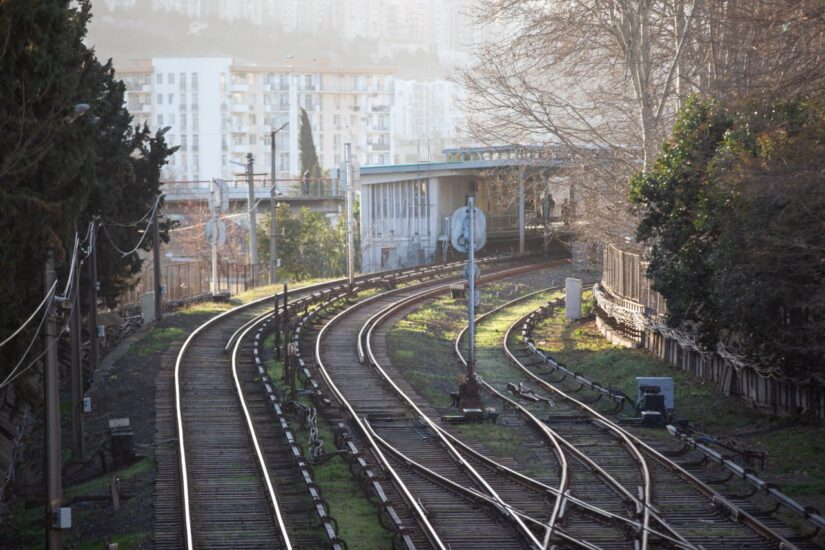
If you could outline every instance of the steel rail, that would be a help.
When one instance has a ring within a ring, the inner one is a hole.
[[[336,401],[347,410],[352,419],[364,433],[368,443],[376,458],[382,466],[390,475],[395,485],[419,522],[429,542],[436,548],[440,550],[449,550],[443,542],[437,532],[429,521],[427,515],[409,489],[380,450],[376,442],[372,437],[364,421],[359,417],[354,408],[335,384],[325,366],[321,356],[321,342],[329,327],[334,325],[339,319],[351,313],[352,307],[343,310],[330,319],[321,329],[316,337],[315,356],[315,361],[317,368]]]
[[[550,493],[555,497],[567,500],[590,512],[607,517],[631,526],[637,531],[643,530],[641,524],[632,520],[601,509],[571,496],[566,492],[548,486],[498,463],[476,451],[436,425],[435,430],[445,437],[449,438],[453,444],[460,446],[466,452],[473,454],[477,460],[485,462],[493,468],[505,472],[512,477],[519,478],[521,482],[532,485]],[[550,441],[564,440],[518,403],[500,393],[490,385],[489,390],[517,410],[522,411],[531,418],[535,426],[543,432]],[[626,497],[630,501],[635,502],[640,510],[641,504],[638,498],[628,491],[618,482],[585,455],[573,447],[577,456],[591,468],[600,472],[600,476],[613,483]],[[444,292],[448,287],[441,287],[407,298],[399,307],[408,305],[413,302],[422,300]],[[647,531],[682,548],[696,548],[685,541],[659,532],[648,526]],[[359,334],[359,345],[365,338],[364,334],[371,326],[369,321],[363,325]],[[546,291],[546,289],[530,293],[534,295]],[[562,460],[566,461],[565,455],[561,453]],[[364,361],[366,357],[359,357],[360,361]],[[482,380],[482,384],[487,384]]]
[[[184,543],[187,550],[193,550],[191,507],[191,499],[186,460],[186,439],[184,435],[184,422],[182,410],[181,368],[186,353],[198,335],[215,324],[227,318],[281,296],[283,294],[276,292],[241,305],[216,315],[193,330],[184,342],[177,355],[174,370],[174,400],[176,428],[178,439],[178,461],[181,478],[181,485],[183,516],[183,529]],[[454,270],[461,266],[463,262],[453,262],[436,266],[425,266],[414,268],[404,268],[359,276],[355,280],[360,283],[379,284],[388,279],[392,280],[430,272],[436,273],[447,270]],[[348,280],[344,278],[340,278],[297,288],[294,292],[304,294],[319,290],[344,285]],[[500,255],[484,259],[488,262],[506,261],[513,255]],[[238,331],[234,332],[230,340],[237,337]],[[229,350],[227,345],[224,349]]]
[[[419,472],[436,483],[447,486],[456,491],[490,506],[497,507],[503,505],[491,497],[456,482],[442,475],[410,458],[377,434],[369,421],[365,419],[373,437],[384,447],[400,461]],[[542,528],[546,528],[544,522],[538,520],[508,504],[502,504],[513,514],[517,515],[526,521]],[[600,547],[591,544],[577,539],[559,530],[559,536],[571,544],[592,550],[600,550]]]
[[[637,448],[630,443],[626,438],[621,438],[625,441],[625,445],[639,465],[643,478],[643,497],[640,502],[637,498],[632,499],[641,507],[643,515],[641,535],[642,534],[641,548],[644,550],[648,548],[649,542],[651,503],[651,488],[652,484],[649,469],[645,460]],[[542,293],[558,291],[561,287],[551,287],[532,292],[509,301],[475,318],[477,323],[494,314],[517,303],[522,302]],[[467,367],[467,361],[460,349],[460,342],[467,330],[467,326],[460,331],[455,340],[454,349],[461,362]],[[521,405],[516,405],[535,424],[545,425]],[[503,340],[505,350],[511,359],[516,359],[508,352],[506,344],[512,330],[512,325],[505,334]],[[692,546],[661,520],[663,526],[685,544]],[[483,381],[484,386],[493,390],[502,397],[505,396]],[[558,444],[555,438],[564,439],[548,429],[554,436],[553,444]],[[621,485],[611,476],[608,478],[618,485]],[[633,495],[628,490],[626,494]],[[507,400],[514,404],[514,400]]]
[[[373,330],[396,311],[405,307],[410,303],[422,300],[441,293],[449,289],[449,285],[440,285],[433,289],[424,290],[412,296],[390,305],[372,316],[364,323],[359,334],[359,343],[363,335],[365,352],[370,364],[393,390],[400,399],[412,410],[439,436],[449,455],[453,457],[454,461],[462,468],[488,492],[498,504],[500,511],[514,521],[520,530],[537,548],[547,548],[524,523],[518,515],[510,513],[508,506],[493,488],[463,456],[455,447],[448,438],[444,437],[443,430],[428,417],[403,390],[402,391],[381,366],[376,358],[371,345]],[[479,278],[480,283],[496,280],[510,275],[524,272],[524,268],[514,268]],[[540,267],[530,266],[532,271]]]
[[[616,433],[622,433],[625,439],[632,441],[638,448],[665,468],[675,473],[684,480],[691,484],[714,503],[720,505],[729,510],[733,518],[749,527],[765,539],[780,544],[784,549],[798,548],[781,535],[772,530],[756,518],[734,504],[729,500],[692,474],[634,435],[586,404],[578,400],[535,375],[520,361],[510,349],[505,337],[504,347],[507,354],[519,369],[546,391],[568,401]],[[510,327],[508,334],[518,325],[524,323],[533,313],[524,316]],[[523,336],[526,345],[533,353],[537,353],[537,348],[527,337]]]
[[[641,531],[641,524],[632,520],[594,506],[555,488],[546,485],[532,478],[523,475],[479,453],[448,432],[436,425],[433,430],[450,439],[453,444],[459,446],[466,452],[474,455],[477,460],[485,462],[491,467],[506,472],[509,476],[517,478],[523,483],[536,487],[551,494],[557,498],[561,497],[592,513],[606,517],[633,527],[637,531]],[[490,387],[492,392],[511,405],[514,409],[523,411],[532,418],[536,427],[544,432],[548,439],[555,442],[560,439],[558,435],[518,403],[499,393],[494,388]],[[606,480],[612,480],[614,485],[621,489],[627,499],[639,505],[639,499],[624,488],[621,484],[583,454],[579,457],[592,468],[600,471]],[[407,298],[403,304],[399,303],[399,307],[406,307],[412,302],[429,298],[431,294],[436,295],[447,290],[450,286],[447,285]],[[648,527],[649,532],[682,548],[696,548],[689,544]],[[359,349],[363,350],[362,342],[366,340],[365,334],[371,327],[371,320],[364,324],[359,332]],[[388,295],[384,294],[370,298],[362,303]],[[566,461],[564,453],[558,448],[562,461]],[[359,355],[359,360],[363,363],[367,357]],[[541,293],[547,290],[541,290],[531,294]]]
[[[231,360],[232,366],[232,373],[236,388],[239,401],[241,405],[249,434],[255,450],[256,458],[265,482],[277,525],[286,549],[291,550],[292,546],[286,527],[269,473],[247,405],[237,371],[238,354],[244,338],[260,323],[264,321],[267,316],[259,317],[257,323],[250,325],[236,338]]]
[[[186,441],[184,433],[184,424],[182,411],[181,390],[181,368],[185,355],[195,338],[206,329],[228,317],[262,304],[273,299],[274,295],[269,295],[223,312],[208,320],[194,330],[187,338],[178,353],[175,364],[174,373],[175,413],[177,427],[179,458],[179,465],[180,469],[184,520],[184,537],[187,550],[192,550],[194,547],[192,533],[191,500],[186,459]],[[324,287],[333,284],[328,282],[303,287],[297,290],[304,292]]]

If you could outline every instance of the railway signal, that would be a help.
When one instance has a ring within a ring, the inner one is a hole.
[[[457,251],[468,254],[467,264],[464,273],[468,281],[467,304],[468,311],[469,345],[467,372],[467,380],[459,385],[458,402],[463,411],[481,410],[481,405],[478,395],[478,386],[475,374],[475,308],[479,306],[480,296],[475,287],[476,280],[480,275],[480,271],[475,262],[475,252],[481,249],[486,243],[486,220],[484,214],[475,206],[473,194],[467,197],[467,205],[456,210],[453,214],[451,220],[451,243]]]

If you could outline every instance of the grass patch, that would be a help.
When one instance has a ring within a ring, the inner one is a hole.
[[[231,301],[234,305],[243,304],[278,293],[283,292],[283,282],[272,285],[266,285],[257,287],[237,294],[232,297]],[[288,290],[296,290],[304,287],[329,281],[334,279],[322,278],[313,278],[294,283],[288,283]]]
[[[44,521],[45,511],[43,505],[30,508],[26,508],[24,503],[21,499],[11,507],[11,513],[9,519],[9,524],[14,527],[15,540],[8,543],[15,543],[20,547],[34,549],[45,548],[44,538],[45,536]]]
[[[146,356],[161,352],[167,348],[175,339],[180,338],[183,334],[183,329],[178,327],[165,327],[153,326],[144,337],[132,345],[130,352],[135,353],[140,356]]]
[[[71,498],[79,496],[90,495],[103,492],[108,494],[113,471],[83,483],[67,487],[64,492],[65,498]],[[118,471],[117,474],[121,481],[126,481],[140,476],[152,470],[154,466],[154,462],[151,458],[147,457],[138,461],[124,469]]]
[[[150,533],[145,531],[141,531],[139,532],[116,535],[107,540],[110,543],[117,543],[119,550],[131,550],[140,546],[150,539]],[[101,542],[95,542],[86,542],[77,547],[80,550],[99,550],[102,546]]]
[[[555,314],[537,325],[533,335],[537,345],[570,368],[606,386],[620,389],[632,397],[636,397],[635,376],[664,376],[673,378],[675,389],[676,418],[687,418],[701,430],[743,448],[767,453],[766,469],[758,474],[804,504],[825,508],[825,438],[825,431],[821,426],[804,424],[792,418],[781,418],[751,408],[737,398],[722,396],[714,382],[699,379],[641,350],[624,349],[613,346],[602,337],[592,320],[566,321],[562,307]],[[673,440],[665,432],[645,430],[641,435]]]
[[[392,548],[392,535],[378,523],[376,507],[364,495],[358,483],[352,476],[346,463],[341,458],[334,458],[328,462],[313,466],[313,479],[320,487],[329,506],[331,515],[339,522],[339,534],[351,548]],[[266,362],[267,373],[274,385],[281,390],[282,394],[288,394],[289,390],[282,379],[284,370],[282,361],[271,359]],[[325,419],[320,414],[317,421],[318,435],[328,451],[334,451],[334,436]],[[298,419],[288,418],[289,424],[303,448],[306,448],[309,435],[307,431],[301,428]],[[298,401],[311,406],[311,401],[302,395]],[[274,345],[274,336],[272,343],[265,339],[265,345]]]

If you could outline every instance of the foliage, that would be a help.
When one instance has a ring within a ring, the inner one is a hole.
[[[284,279],[301,280],[314,277],[336,277],[346,274],[346,231],[344,218],[339,218],[334,226],[323,213],[313,211],[305,207],[295,214],[287,203],[280,203],[277,208],[276,219],[277,223],[276,238],[277,255],[282,261],[277,280],[283,281]],[[264,263],[269,263],[269,218],[265,215],[259,225],[258,238],[259,256]]]
[[[159,191],[159,171],[173,150],[167,147],[162,132],[153,134],[146,128],[133,128],[131,116],[123,107],[125,85],[116,79],[110,62],[102,64],[82,41],[91,16],[89,1],[49,0],[32,4],[21,0],[0,3],[0,72],[7,76],[0,80],[0,272],[4,273],[0,281],[0,339],[9,334],[33,311],[43,295],[42,273],[49,250],[53,250],[60,280],[65,281],[75,232],[85,235],[88,222],[96,215],[103,221],[132,222],[139,219],[150,209]],[[122,258],[99,233],[97,264],[102,298],[111,303],[141,266],[137,252]],[[144,225],[110,225],[110,234],[120,248],[130,249],[139,241]],[[0,350],[4,373],[18,360],[33,334],[28,332]],[[89,111],[75,120],[74,106],[83,103],[90,105]],[[149,249],[149,239],[142,248]]]
[[[300,134],[299,140],[301,167],[301,175],[305,174],[309,171],[309,177],[315,179],[321,177],[321,171],[313,139],[311,125],[307,113],[302,107],[301,110]]]
[[[731,340],[749,355],[783,368],[786,374],[800,376],[823,370],[825,347],[825,266],[822,261],[825,250],[822,221],[825,216],[825,130],[822,123],[825,110],[825,89],[788,101],[749,100],[727,109],[718,102],[690,100],[683,111],[669,143],[664,146],[651,172],[633,179],[631,198],[644,212],[637,237],[653,246],[648,274],[667,301],[671,322],[696,321],[708,346],[723,338]]]

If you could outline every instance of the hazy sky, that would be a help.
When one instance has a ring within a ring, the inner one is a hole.
[[[489,30],[474,24],[470,14],[474,0],[271,0],[94,0],[93,5],[94,18],[90,26],[88,40],[103,58],[113,57],[116,62],[139,58],[174,56],[228,56],[259,64],[271,64],[288,54],[305,59],[318,58],[329,59],[334,65],[391,65],[412,76],[441,77],[452,67],[469,63],[474,45],[489,38]]]

